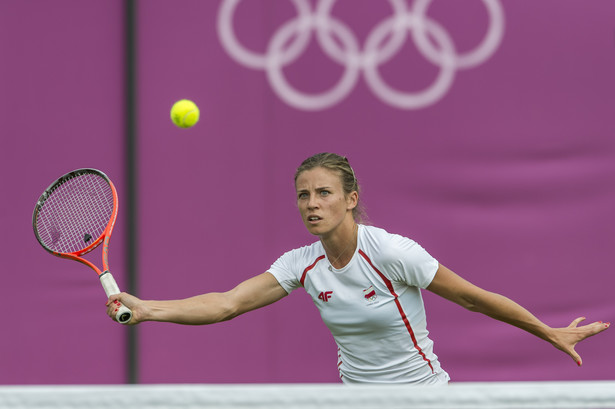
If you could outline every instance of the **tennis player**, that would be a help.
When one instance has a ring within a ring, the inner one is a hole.
[[[526,309],[504,296],[484,290],[465,280],[441,264],[413,240],[362,223],[358,181],[346,158],[329,152],[307,158],[295,173],[295,184],[299,213],[308,231],[319,238],[314,244],[286,252],[264,273],[247,280],[226,293],[209,293],[179,300],[144,301],[125,293],[111,296],[107,303],[109,316],[114,318],[118,302],[125,305],[133,311],[131,325],[146,321],[161,321],[182,324],[210,324],[232,319],[238,315],[276,302],[301,286],[309,294],[338,345],[338,365],[340,377],[344,383],[391,383],[446,384],[450,377],[441,367],[426,328],[426,316],[420,289],[426,289],[466,308],[518,327],[539,337],[566,353],[579,365],[583,362],[574,349],[577,343],[608,328],[609,324],[599,322],[578,326],[585,318],[576,318],[567,328],[551,328],[539,320]]]

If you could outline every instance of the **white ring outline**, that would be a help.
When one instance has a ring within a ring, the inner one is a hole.
[[[393,35],[386,43],[383,51],[378,54],[378,63],[383,63],[389,60],[403,45],[407,36],[403,21],[405,16],[408,11],[406,5],[405,0],[388,0],[395,14],[396,22],[393,26]],[[327,31],[318,30],[316,34],[320,45],[328,56],[333,60],[342,65],[348,64],[339,57],[346,54],[345,50],[340,50]],[[316,15],[324,20],[337,21],[331,14],[334,3],[338,0],[322,0],[317,4]],[[373,56],[357,55],[351,55],[349,58],[357,60],[363,66],[366,59],[376,58]]]
[[[372,91],[382,100],[398,108],[407,109],[416,109],[426,107],[438,101],[448,90],[452,84],[455,74],[455,66],[453,56],[455,52],[454,44],[444,29],[438,23],[428,19],[423,29],[428,28],[432,36],[442,48],[444,52],[442,60],[439,65],[441,69],[435,81],[425,90],[413,93],[395,90],[382,80],[376,64],[365,66],[364,76]],[[386,20],[373,30],[366,42],[366,50],[375,47],[387,33],[386,29]],[[404,22],[405,26],[411,31],[419,24],[415,15],[406,15]]]
[[[275,58],[280,54],[276,52],[292,35],[295,27],[287,22],[274,35],[268,46],[268,53],[270,57],[266,68],[269,81],[271,85],[281,98],[290,105],[300,109],[311,110],[325,109],[336,104],[345,98],[351,92],[359,77],[359,71],[360,67],[357,60],[346,65],[346,69],[338,83],[329,90],[319,94],[304,94],[297,91],[288,84],[281,70],[285,62],[280,58]],[[354,37],[346,26],[334,20],[328,28],[337,32],[338,36],[351,51],[356,50],[358,55],[358,44],[354,41]],[[317,16],[302,20],[301,24],[312,27],[317,27],[323,24],[323,20]]]
[[[497,48],[503,37],[505,21],[503,11],[497,0],[482,0],[488,13],[489,19],[489,25],[487,33],[479,45],[472,51],[461,54],[455,54],[454,58],[456,67],[462,69],[470,68],[480,64],[489,58]],[[440,64],[440,56],[437,50],[434,50],[429,41],[424,34],[424,30],[418,29],[412,31],[413,38],[418,48],[423,52],[425,57],[431,62],[436,65]],[[413,12],[420,16],[426,17],[428,8],[433,0],[415,0],[413,7]],[[425,21],[430,20],[426,18],[418,18],[419,27]]]
[[[259,54],[248,50],[240,44],[232,29],[233,16],[237,7],[241,0],[226,0],[221,3],[218,15],[218,22],[217,27],[219,37],[226,51],[238,62],[250,68],[257,69],[265,69],[267,66],[267,54]],[[284,66],[292,63],[307,47],[311,38],[311,32],[306,30],[300,33],[300,34],[287,49],[287,54],[284,59]],[[295,22],[300,26],[303,20],[311,18],[310,6],[307,0],[291,0],[294,5],[298,15],[287,23],[289,24]]]

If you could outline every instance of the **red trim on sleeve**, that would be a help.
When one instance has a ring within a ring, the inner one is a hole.
[[[359,250],[359,254],[364,258],[385,283],[390,292],[394,297],[395,302],[401,317],[409,333],[415,348],[421,356],[427,363],[431,369],[433,374],[434,370],[430,360],[426,356],[418,344],[414,333],[407,317],[399,301],[398,296],[394,290],[392,282],[386,277],[374,266],[372,262],[366,254],[361,250]]]
[[[314,263],[309,266],[303,271],[300,281],[302,286],[304,286],[304,282],[308,271],[315,267],[316,264],[321,260],[325,258],[325,255],[320,255],[314,262]]]

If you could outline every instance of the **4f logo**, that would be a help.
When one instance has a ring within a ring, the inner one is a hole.
[[[331,299],[333,291],[325,291],[325,292],[321,292],[318,296],[318,299],[323,300],[321,301],[327,302]]]

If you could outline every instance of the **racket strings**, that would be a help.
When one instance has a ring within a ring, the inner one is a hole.
[[[78,252],[86,248],[102,235],[112,218],[114,205],[113,191],[106,179],[99,175],[90,173],[84,173],[65,180],[59,185],[52,189],[46,198],[37,216],[37,229],[41,242],[52,251],[63,253],[69,253]]]

